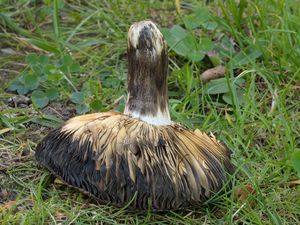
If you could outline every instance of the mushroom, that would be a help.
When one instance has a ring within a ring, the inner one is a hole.
[[[155,210],[161,210],[180,209],[201,203],[219,191],[227,180],[227,174],[233,172],[234,167],[230,160],[230,151],[213,136],[208,135],[198,130],[192,131],[181,125],[171,121],[168,107],[167,84],[168,62],[167,47],[162,34],[152,21],[142,21],[133,24],[130,28],[128,34],[128,96],[124,113],[112,112],[96,113],[74,117],[66,122],[60,127],[53,130],[38,144],[35,155],[38,162],[67,184],[78,189],[103,202],[109,202],[118,206],[123,206],[132,201],[131,206],[138,209],[146,209],[150,206]]]

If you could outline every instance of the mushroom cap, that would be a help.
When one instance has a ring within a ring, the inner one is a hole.
[[[197,130],[193,132],[178,124],[174,124],[163,126],[155,126],[117,112],[106,112],[74,117],[58,128],[49,133],[37,147],[36,158],[39,162],[66,183],[85,192],[103,202],[110,202],[121,207],[132,201],[131,206],[138,209],[147,209],[150,203],[154,210],[164,210],[185,208],[195,204],[199,204],[207,199],[220,190],[226,181],[226,173],[233,173],[233,166],[230,161],[230,153],[227,148],[215,139]]]

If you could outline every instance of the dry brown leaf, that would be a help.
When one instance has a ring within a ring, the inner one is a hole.
[[[288,182],[288,183],[290,187],[294,187],[298,185],[300,185],[300,178],[299,180],[295,180]]]
[[[67,219],[67,215],[64,213],[60,212],[56,212],[55,214],[55,218],[58,220],[66,220]]]
[[[254,208],[256,204],[256,201],[251,197],[255,194],[255,190],[251,184],[246,184],[245,186],[236,188],[234,192],[234,197],[238,202],[243,203],[248,203],[251,208]]]
[[[61,185],[64,184],[61,180],[62,179],[56,178],[55,177],[54,183],[57,184]]]
[[[1,135],[12,130],[12,128],[5,128],[0,130],[0,135]]]
[[[8,197],[9,197],[10,193],[5,189],[1,189],[0,196],[0,198],[4,199]]]
[[[8,210],[14,206],[15,206],[16,202],[17,201],[10,201],[6,202],[0,205],[0,211],[4,210]]]
[[[200,76],[200,78],[203,83],[207,83],[208,81],[222,77],[224,77],[226,73],[226,67],[221,65],[219,66],[217,66],[213,68],[207,70],[203,72]]]

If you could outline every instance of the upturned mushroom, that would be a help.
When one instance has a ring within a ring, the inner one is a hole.
[[[219,191],[227,180],[227,174],[233,172],[233,165],[230,161],[230,151],[212,135],[208,135],[198,130],[192,131],[181,125],[171,121],[168,106],[167,84],[168,62],[167,47],[162,34],[152,21],[142,21],[133,24],[130,28],[128,34],[128,96],[124,113],[112,112],[96,113],[74,117],[66,122],[60,127],[53,130],[38,144],[35,155],[38,162],[67,184],[76,188],[96,198],[101,202],[109,202],[115,205],[122,206],[132,201],[131,206],[138,209],[146,209],[150,206],[155,210],[180,209],[201,203]]]

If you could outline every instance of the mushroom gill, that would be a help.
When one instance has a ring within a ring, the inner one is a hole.
[[[132,201],[132,207],[140,209],[147,209],[150,204],[153,209],[158,210],[178,209],[200,204],[220,190],[226,181],[226,175],[233,172],[234,168],[230,160],[230,151],[214,137],[205,134],[198,130],[192,131],[171,121],[168,109],[167,86],[167,75],[168,65],[167,48],[162,35],[153,22],[149,21],[144,21],[133,24],[130,28],[128,34],[128,97],[124,113],[111,112],[97,113],[74,117],[60,127],[53,130],[38,144],[36,151],[36,160],[66,183],[96,198],[101,202],[110,202],[121,207]]]

